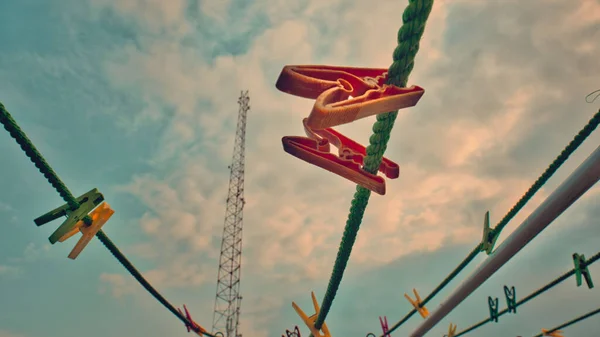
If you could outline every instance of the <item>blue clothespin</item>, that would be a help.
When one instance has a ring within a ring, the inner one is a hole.
[[[490,226],[489,211],[487,211],[484,217],[484,227],[483,236],[481,244],[480,250],[486,252],[487,255],[490,255],[492,252],[495,244],[501,232],[495,228],[491,230]]]
[[[492,322],[498,322],[498,305],[499,301],[498,298],[492,299],[491,295],[489,298],[488,296],[488,302],[490,314],[490,318]]]
[[[516,308],[517,308],[516,299],[516,290],[514,286],[510,288],[508,288],[505,284],[504,286],[504,291],[507,303],[508,310],[509,314],[511,311],[516,314],[517,313]]]
[[[575,266],[575,271],[577,287],[582,286],[582,275],[589,289],[592,289],[594,286],[591,276],[590,271],[589,273],[587,262],[584,255],[575,253],[573,255],[573,259]]]
[[[103,195],[95,188],[76,199],[80,205],[78,209],[71,209],[68,204],[59,207],[35,219],[34,221],[37,226],[41,226],[47,223],[66,215],[67,218],[49,238],[50,243],[53,244],[60,240],[64,236],[73,230],[78,221],[83,221],[87,226],[91,225],[91,219],[85,217],[94,209],[94,208],[104,201]]]

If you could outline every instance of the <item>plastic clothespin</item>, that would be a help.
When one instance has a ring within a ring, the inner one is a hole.
[[[80,205],[77,209],[73,210],[66,204],[55,209],[35,219],[34,221],[37,226],[41,226],[58,218],[64,216],[68,217],[49,238],[50,243],[53,244],[60,240],[63,236],[71,231],[79,221],[81,221],[97,206],[104,201],[103,195],[95,188],[76,199]],[[86,225],[92,225],[86,221]]]
[[[412,300],[409,296],[409,295],[405,293],[404,296],[417,311],[423,318],[427,318],[429,314],[429,312],[427,308],[421,304],[423,302],[422,301],[416,289],[413,289],[413,292],[416,298],[416,300]]]
[[[564,337],[563,332],[560,330],[556,330],[551,332],[547,332],[549,331],[545,329],[541,329],[543,334],[543,336],[554,337]]]
[[[364,159],[366,156],[366,151],[365,147],[336,131],[330,128],[322,130],[313,130],[308,126],[306,117],[303,121],[305,132],[309,138],[297,136],[287,136],[282,138],[283,147],[286,152],[300,159],[334,173],[381,195],[385,194],[386,188],[385,181],[383,177],[364,171],[361,167],[364,163]],[[399,165],[384,157],[380,166],[379,171],[385,174],[387,178],[394,179],[398,177],[400,169]],[[338,156],[330,152],[330,144],[338,148]]]
[[[492,297],[488,297],[488,301],[490,316],[490,320],[493,322],[498,322],[498,310],[499,302],[498,298],[492,299]]]
[[[308,119],[308,125],[315,129],[322,129],[352,122],[356,120],[370,116],[415,106],[424,93],[424,89],[417,86],[403,88],[386,84],[389,69],[346,67],[315,65],[289,65],[284,67],[276,83],[276,87],[283,92],[302,97],[316,100],[312,111]]]
[[[444,337],[454,337],[456,334],[457,325],[455,324],[450,323],[448,330],[448,334],[444,335]]]
[[[309,317],[301,310],[295,302],[291,302],[294,309],[306,325],[311,332],[313,337],[331,337],[330,331],[324,321],[320,330],[315,328],[315,323],[320,312],[320,308],[315,296],[314,292],[311,292],[311,295],[315,312],[315,314]]]
[[[588,265],[584,255],[575,253],[573,255],[573,259],[575,267],[576,282],[578,287],[582,285],[582,275],[587,285],[589,289],[592,289],[594,286],[588,267]]]
[[[490,226],[489,211],[486,211],[484,218],[484,226],[483,237],[480,250],[486,252],[487,255],[490,255],[492,252],[495,244],[501,232],[495,228],[491,230]]]
[[[385,316],[384,315],[383,320],[381,316],[379,318],[380,324],[382,328],[383,334],[382,336],[385,337],[391,337],[390,333],[389,332],[389,325],[388,327],[387,317]]]
[[[185,327],[186,327],[188,333],[192,331],[193,331],[200,336],[202,336],[208,331],[205,329],[193,320],[187,308],[184,303],[183,307],[185,312],[185,316],[187,319],[191,324],[185,323]],[[184,315],[180,308],[176,309],[180,312],[180,314]]]
[[[507,303],[508,310],[509,314],[511,311],[516,314],[517,312],[516,294],[516,290],[514,286],[510,287],[509,289],[505,284],[504,286],[504,291]]]
[[[73,228],[59,239],[59,242],[63,242],[74,235],[78,232],[82,232],[82,236],[68,256],[71,259],[76,259],[82,251],[88,244],[96,234],[115,212],[113,211],[108,203],[105,202],[101,204],[89,214],[92,221],[91,225],[87,226],[83,220],[77,222]]]
[[[296,325],[293,331],[291,331],[286,329],[286,332],[287,337],[302,337],[301,336],[298,325],[297,327]],[[286,336],[282,335],[282,337],[286,337]]]

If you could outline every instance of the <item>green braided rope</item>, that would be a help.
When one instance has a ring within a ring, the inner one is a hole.
[[[501,221],[496,226],[493,231],[497,233],[501,231],[506,225],[522,208],[531,198],[550,178],[570,156],[585,140],[597,127],[600,123],[600,109],[589,121],[586,125],[565,148],[521,198],[509,211]],[[430,293],[421,303],[421,307],[425,305],[454,278],[481,252],[480,248],[483,243],[479,243],[468,255],[442,282],[439,286]],[[412,309],[408,314],[390,328],[389,333],[393,332],[412,317],[418,310]],[[473,328],[479,327],[475,325]],[[382,334],[380,337],[384,337]]]
[[[576,273],[576,269],[574,268],[555,279],[541,288],[537,290],[515,303],[515,308],[523,305],[538,296],[544,293],[559,284],[568,279]],[[491,318],[488,318],[456,334],[455,337],[462,336],[490,322],[491,322]],[[589,266],[595,262],[600,259],[600,252],[599,252],[586,261],[586,266]],[[509,312],[508,308],[498,312],[498,317],[508,313]],[[557,330],[563,327],[559,327],[554,329]]]
[[[58,176],[45,160],[40,153],[20,128],[1,102],[0,103],[0,122],[9,133],[16,141],[27,156],[66,202],[72,211],[79,207],[79,204],[63,183]]]
[[[80,205],[66,186],[60,179],[31,141],[21,129],[0,101],[0,122],[9,133],[16,141],[27,156],[55,189],[72,210],[77,209]],[[177,310],[157,291],[147,282],[139,272],[127,259],[124,255],[106,235],[101,229],[95,234],[104,245],[114,256],[146,290],[178,318],[185,324],[192,324]],[[214,337],[212,334],[206,333],[204,334],[210,337]],[[89,216],[85,216],[91,222]]]
[[[389,69],[388,78],[388,83],[403,87],[405,87],[408,77],[414,66],[414,59],[419,49],[419,45],[425,26],[433,5],[433,0],[409,0],[409,4],[403,14],[403,24],[398,33],[398,44],[393,54],[393,63]],[[330,309],[340,284],[368,203],[371,191],[358,185],[352,202],[349,215],[335,262],[322,305],[315,323],[315,328],[321,328]],[[370,137],[370,144],[367,148],[364,168],[367,172],[376,173],[381,163],[398,111],[381,114],[377,116],[377,120],[373,127],[374,134]]]
[[[497,232],[502,230],[507,224],[522,208],[531,198],[550,178],[569,157],[585,140],[596,128],[600,123],[600,109],[590,120],[586,126],[581,130],[559,155],[549,166],[522,197],[496,226],[493,230]]]

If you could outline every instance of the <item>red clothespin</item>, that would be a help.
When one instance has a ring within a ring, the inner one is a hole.
[[[383,320],[381,316],[380,315],[379,320],[382,328],[383,334],[383,336],[381,337],[391,337],[390,333],[389,332],[389,328],[387,320],[387,317],[385,316],[384,315]]]
[[[386,84],[388,77],[388,69],[305,65],[284,66],[275,86],[281,91],[298,96],[317,100],[308,119],[308,125],[315,129],[322,129],[352,122],[352,121],[370,116],[415,106],[424,93],[424,88],[416,86],[404,88]]]
[[[282,140],[284,151],[298,158],[341,176],[381,195],[385,195],[385,181],[383,177],[366,172],[361,167],[364,163],[364,159],[366,156],[366,148],[336,131],[330,128],[322,130],[313,130],[307,124],[308,122],[306,118],[303,121],[306,134],[310,137],[290,136],[285,136]],[[387,178],[394,179],[398,177],[400,169],[399,165],[384,157],[380,166],[379,171],[385,174]],[[334,154],[330,153],[330,143],[338,148],[338,157]]]
[[[337,132],[329,127],[352,122],[365,117],[414,106],[424,93],[424,88],[418,87],[402,88],[387,84],[387,69],[322,66],[285,66],[282,71],[276,85],[279,90],[295,95],[316,100],[311,114],[303,121],[306,133],[309,138],[293,136],[282,137],[282,142],[285,151],[301,159],[339,175],[381,195],[385,195],[385,179],[362,170],[366,153],[365,147]],[[399,166],[385,157],[379,170],[392,179],[397,178],[399,174]],[[329,142],[339,148],[339,157],[329,153]]]
[[[183,306],[187,320],[191,323],[191,325],[186,323],[185,325],[187,329],[188,333],[192,331],[193,331],[200,336],[203,336],[207,331],[201,326],[192,319],[190,314],[185,304]],[[178,307],[178,311],[183,315],[183,312]]]

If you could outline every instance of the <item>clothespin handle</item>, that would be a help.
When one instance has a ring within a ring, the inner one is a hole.
[[[588,268],[588,264],[583,254],[573,253],[573,259],[575,267],[575,272],[577,288],[582,285],[583,280],[584,278],[589,289],[593,289],[594,285]]]
[[[488,298],[489,311],[490,313],[490,318],[492,322],[498,322],[498,309],[499,299],[497,298],[493,299],[490,295]]]
[[[484,227],[483,236],[480,248],[480,251],[486,252],[487,255],[490,255],[493,251],[496,242],[501,232],[495,228],[493,230],[490,226],[490,215],[488,210],[484,217]]]

